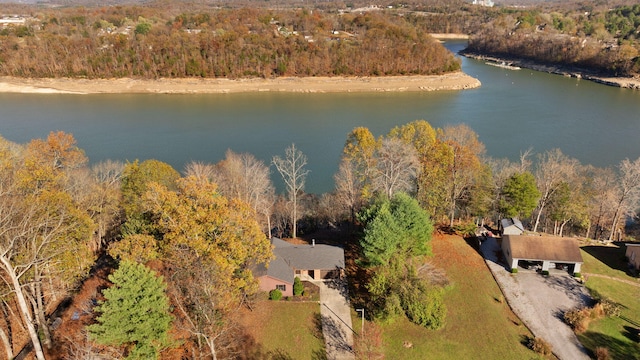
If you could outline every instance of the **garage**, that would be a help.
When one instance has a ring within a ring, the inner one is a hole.
[[[512,272],[516,272],[519,266],[526,269],[536,269],[548,275],[550,269],[557,269],[566,271],[574,275],[579,274],[583,261],[577,240],[572,238],[545,236],[517,235],[504,235],[502,239],[502,249],[508,265]]]

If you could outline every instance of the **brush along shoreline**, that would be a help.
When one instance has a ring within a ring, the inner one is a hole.
[[[0,77],[0,93],[56,93],[79,94],[140,94],[145,93],[168,94],[215,94],[253,92],[325,93],[366,92],[409,92],[455,90],[472,89],[481,86],[480,81],[462,72],[455,72],[442,75],[359,77],[283,77],[271,79],[256,78],[238,79],[212,78],[171,78],[149,79],[126,78],[108,79],[50,78],[34,78]]]

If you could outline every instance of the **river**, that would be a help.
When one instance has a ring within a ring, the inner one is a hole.
[[[417,93],[368,93],[318,94],[264,93],[187,95],[141,94],[130,95],[0,94],[0,135],[12,141],[24,143],[34,138],[45,138],[50,131],[62,130],[73,134],[92,162],[110,159],[128,161],[154,158],[169,163],[181,172],[187,162],[194,160],[215,163],[223,158],[226,150],[251,153],[268,164],[274,155],[284,156],[284,149],[293,143],[308,157],[306,192],[321,193],[333,190],[333,178],[347,134],[355,127],[366,126],[377,136],[385,134],[393,127],[419,119],[427,120],[435,127],[465,123],[476,131],[490,156],[517,159],[521,151],[531,148],[536,152],[557,148],[586,164],[602,167],[615,166],[624,158],[637,159],[640,155],[640,92],[606,86],[587,81],[528,70],[511,70],[486,65],[481,61],[462,58],[463,71],[481,81],[483,86],[473,90]],[[445,45],[453,51],[462,49],[465,42],[449,42]],[[273,168],[272,178],[278,188],[283,188],[279,176]]]

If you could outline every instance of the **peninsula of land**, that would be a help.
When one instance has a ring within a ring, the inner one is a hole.
[[[477,88],[481,85],[480,81],[460,71],[441,75],[362,77],[281,77],[270,79],[259,78],[239,79],[211,78],[172,78],[150,79],[123,78],[111,79],[44,78],[0,77],[0,92],[9,93],[57,93],[80,94],[134,94],[147,93],[170,94],[215,94],[253,92],[327,93],[350,92],[394,92],[458,90]]]

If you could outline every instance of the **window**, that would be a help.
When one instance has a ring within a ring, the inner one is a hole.
[[[286,285],[276,285],[276,289],[282,291],[280,292],[285,292],[286,290]]]

